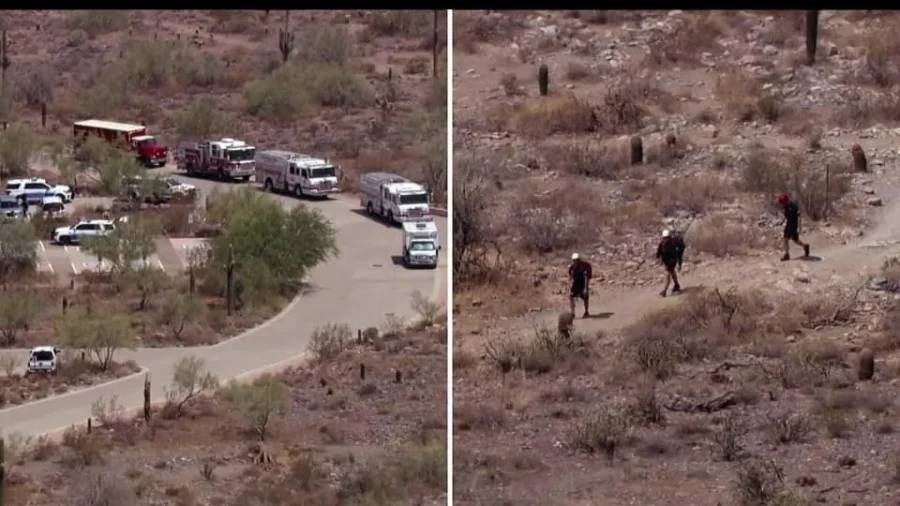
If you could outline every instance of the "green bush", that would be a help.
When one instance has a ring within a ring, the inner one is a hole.
[[[433,12],[428,10],[384,10],[380,11],[373,11],[367,19],[367,26],[375,35],[417,37],[429,35],[433,29]]]
[[[100,35],[126,29],[128,25],[128,17],[126,11],[107,10],[83,10],[72,12],[67,22],[69,30],[80,30],[87,34],[88,37],[92,39]]]
[[[374,101],[374,95],[370,87],[344,67],[333,65],[287,65],[280,68],[265,78],[251,82],[247,87],[245,93],[245,111],[252,115],[277,119],[289,119],[305,112],[313,105],[328,107],[366,107]]]
[[[308,25],[301,34],[297,50],[297,55],[300,60],[307,64],[337,65],[342,66],[352,57],[354,49],[353,41],[346,29],[342,26],[318,25]]]

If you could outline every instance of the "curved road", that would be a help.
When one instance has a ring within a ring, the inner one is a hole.
[[[285,366],[306,351],[309,337],[315,327],[327,323],[345,323],[354,329],[381,325],[389,312],[407,318],[416,316],[410,306],[412,291],[417,290],[436,301],[444,301],[446,293],[446,256],[442,255],[440,268],[432,270],[408,270],[392,263],[392,255],[399,255],[401,247],[401,231],[359,213],[359,198],[347,195],[325,201],[302,201],[291,197],[275,196],[285,207],[295,206],[302,202],[321,210],[336,226],[339,256],[314,269],[309,280],[312,289],[296,299],[280,314],[273,319],[232,339],[212,346],[192,348],[148,348],[118,352],[116,360],[132,359],[150,372],[152,381],[152,398],[154,402],[165,399],[165,388],[170,385],[174,364],[184,356],[196,355],[206,360],[207,368],[222,381],[263,368]],[[0,410],[0,432],[34,436],[56,432],[73,424],[84,424],[91,413],[91,404],[101,397],[118,396],[118,402],[126,409],[138,409],[143,403],[143,374],[17,406]],[[205,197],[216,187],[237,188],[245,184],[229,184],[177,176],[181,180],[196,186]],[[445,218],[436,218],[444,251],[449,243]]]

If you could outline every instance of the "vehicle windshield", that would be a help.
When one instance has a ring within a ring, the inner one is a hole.
[[[8,183],[6,186],[6,192],[9,192],[15,190],[19,188],[19,185],[17,184],[12,184]]]
[[[138,145],[142,146],[146,145],[150,146],[157,145],[157,142],[155,138],[148,138],[150,139],[145,139],[138,141]]]
[[[425,192],[416,193],[402,194],[399,196],[400,204],[406,205],[411,204],[428,204],[428,194]]]
[[[250,161],[254,160],[255,154],[255,148],[243,148],[241,149],[228,149],[226,152],[228,160],[237,162]]]
[[[309,170],[311,173],[310,178],[324,178],[335,177],[336,170],[334,166],[329,166],[327,167],[317,168]]]
[[[413,251],[434,251],[435,247],[433,242],[424,241],[422,242],[413,242],[410,249]]]
[[[52,361],[54,358],[54,354],[49,351],[39,351],[32,353],[32,358],[37,361]]]

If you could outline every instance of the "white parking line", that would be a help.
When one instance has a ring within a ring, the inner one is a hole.
[[[166,270],[160,259],[157,259],[157,263],[159,266],[159,268],[165,272]]]
[[[68,247],[65,245],[63,245],[64,251],[68,252]]]
[[[55,273],[55,271],[51,263],[49,262],[47,262],[47,266],[48,266],[51,273]]]
[[[43,241],[39,241],[39,245],[41,249],[42,252],[46,252],[46,249],[44,244]]]
[[[78,272],[75,266],[74,262],[70,262],[70,265],[74,274],[77,275],[78,273]]]

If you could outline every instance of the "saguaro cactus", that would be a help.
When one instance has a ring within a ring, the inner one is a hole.
[[[286,11],[285,16],[284,27],[279,34],[279,49],[282,55],[283,61],[286,64],[294,46],[294,34],[289,31],[289,17],[290,11]]]
[[[433,79],[438,79],[438,45],[439,41],[438,36],[438,23],[439,11],[434,9],[433,14]]]
[[[817,46],[818,26],[819,10],[807,10],[805,24],[806,32],[806,53],[807,65],[813,65],[815,62]]]
[[[229,245],[229,252],[228,261],[226,267],[226,304],[228,317],[232,315],[234,308],[234,268],[235,264],[233,247]]]
[[[2,438],[0,438],[0,506],[4,506],[5,502],[5,491],[6,487],[5,482],[6,475],[5,462],[5,440]]]
[[[546,64],[541,64],[539,71],[539,90],[541,96],[545,96],[548,94],[549,78],[549,70]]]
[[[631,165],[640,165],[643,161],[643,149],[642,138],[639,136],[633,136],[630,140],[630,161]]]
[[[854,170],[857,172],[867,172],[867,159],[865,154],[863,150],[859,144],[854,144],[851,148],[851,154],[853,162]]]
[[[151,403],[150,401],[151,383],[149,374],[145,375],[145,379],[143,391],[143,412],[145,421],[148,425],[150,423],[151,413]]]
[[[11,64],[8,53],[7,32],[4,28],[0,37],[0,98],[5,98],[6,84],[6,73]]]

